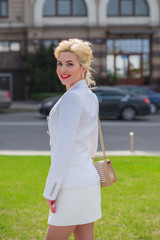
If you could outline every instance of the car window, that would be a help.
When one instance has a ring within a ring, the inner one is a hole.
[[[149,89],[146,89],[147,93],[150,94],[155,94],[157,93]]]
[[[115,96],[124,96],[124,94],[118,91],[110,90],[104,90],[102,93],[103,98],[104,97]]]
[[[93,93],[95,93],[97,97],[102,96],[102,92],[97,90],[95,91],[94,89]]]
[[[138,94],[142,94],[146,95],[147,93],[148,92],[144,89],[136,88],[131,88],[130,90],[135,93]]]
[[[136,96],[137,94],[136,93],[131,91],[127,88],[124,89],[123,87],[123,92],[124,90],[125,94],[132,96]]]

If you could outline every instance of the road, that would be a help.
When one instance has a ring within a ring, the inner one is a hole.
[[[45,151],[49,150],[49,137],[47,134],[47,122],[45,118],[41,116],[38,112],[9,112],[3,113],[3,111],[0,115],[0,150],[38,150]],[[102,120],[101,122],[105,145],[107,150],[113,151],[118,150],[130,150],[129,136],[129,132],[133,131],[135,135],[135,150],[140,151],[153,151],[160,152],[160,113],[159,115],[144,117],[146,118],[139,118],[135,121],[129,122],[118,120],[111,119],[109,120]],[[100,151],[100,143],[97,151]]]

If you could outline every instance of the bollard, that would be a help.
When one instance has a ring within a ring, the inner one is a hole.
[[[134,132],[131,132],[129,133],[130,137],[130,151],[133,152],[134,152]]]

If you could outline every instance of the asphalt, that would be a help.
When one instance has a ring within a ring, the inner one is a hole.
[[[10,111],[37,111],[38,102],[31,100],[28,100],[24,101],[14,101],[11,106],[10,109]],[[147,151],[132,151],[107,151],[107,155],[110,156],[114,155],[115,156],[160,156],[160,150],[159,152]],[[37,156],[48,156],[50,155],[50,151],[17,151],[9,150],[5,151],[1,150],[0,153],[0,155],[18,155]],[[102,152],[97,152],[96,156],[97,155],[102,155]]]

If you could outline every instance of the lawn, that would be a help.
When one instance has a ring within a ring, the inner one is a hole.
[[[95,240],[132,240],[136,239],[143,240],[160,240],[160,157],[146,156],[148,157],[136,156],[112,156],[111,158],[117,174],[118,182],[111,187],[102,189],[102,207],[103,217],[95,223]],[[50,157],[44,156],[0,156],[0,239],[7,240],[32,240],[36,239],[43,240],[47,229],[48,207],[43,197],[43,191],[50,164]],[[71,235],[70,240],[74,239]]]

